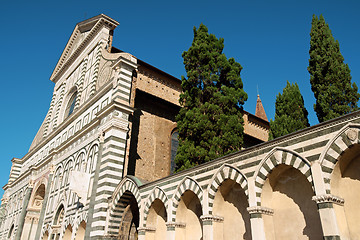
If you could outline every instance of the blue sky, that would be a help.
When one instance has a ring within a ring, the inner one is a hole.
[[[0,139],[1,153],[0,186],[6,185],[13,157],[22,158],[27,152],[33,139],[47,112],[51,99],[54,85],[49,78],[76,24],[90,17],[103,13],[121,22],[114,34],[114,46],[133,55],[142,60],[178,78],[185,74],[181,53],[188,49],[193,39],[193,27],[204,23],[212,34],[225,39],[224,51],[227,57],[234,57],[243,67],[241,74],[245,90],[248,94],[248,100],[244,107],[248,112],[255,113],[257,86],[268,118],[274,118],[276,96],[286,86],[286,81],[297,82],[304,97],[311,125],[318,123],[313,107],[315,101],[310,86],[307,68],[312,14],[323,14],[331,29],[334,37],[339,40],[341,52],[350,68],[353,82],[360,86],[360,16],[360,2],[353,0],[336,1],[332,0],[324,1],[294,0],[284,1],[276,0],[270,1],[248,0],[226,1],[191,1],[185,0],[174,3],[170,1],[43,1],[2,1],[0,19],[2,31],[0,42],[0,77],[1,81],[0,104],[1,113],[0,126],[2,135]]]

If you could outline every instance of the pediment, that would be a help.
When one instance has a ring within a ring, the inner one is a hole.
[[[59,76],[70,64],[72,60],[76,59],[76,58],[81,52],[91,41],[100,30],[104,27],[109,28],[107,29],[113,30],[120,24],[113,19],[103,14],[101,14],[94,17],[81,22],[76,25],[66,46],[50,78],[51,81],[56,82]]]

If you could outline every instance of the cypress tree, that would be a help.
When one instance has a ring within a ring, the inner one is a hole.
[[[309,49],[310,57],[308,70],[310,74],[310,81],[312,90],[316,99],[316,104],[314,104],[314,109],[317,115],[319,122],[322,122],[349,113],[358,109],[357,104],[359,98],[359,94],[355,83],[351,84],[351,79],[350,70],[347,64],[344,63],[344,59],[340,51],[339,42],[334,40],[330,29],[323,16],[318,17],[313,14],[311,31],[310,50]]]
[[[278,93],[275,104],[275,120],[270,120],[270,125],[269,140],[291,133],[304,128],[309,127],[308,116],[308,112],[304,105],[304,101],[297,84],[290,84],[287,80],[287,85],[283,90],[282,94]]]
[[[176,167],[176,171],[186,169],[241,149],[243,142],[243,120],[241,110],[244,103],[247,99],[247,95],[243,89],[243,84],[240,77],[241,65],[232,58],[228,59],[223,52],[224,42],[223,38],[217,39],[214,34],[209,34],[206,26],[201,24],[197,30],[194,26],[194,38],[191,47],[182,54],[184,61],[185,69],[187,73],[187,77],[182,76],[182,93],[179,100],[182,107],[176,118],[179,135],[179,145],[175,159]]]

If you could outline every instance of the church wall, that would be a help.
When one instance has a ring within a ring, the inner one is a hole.
[[[153,67],[149,66],[145,63],[139,61],[138,75],[136,81],[136,88],[157,97],[165,100],[175,105],[179,105],[179,98],[181,91],[181,81],[171,76],[165,76],[168,75],[158,70]]]

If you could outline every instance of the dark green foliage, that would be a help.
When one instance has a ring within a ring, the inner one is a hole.
[[[351,79],[350,70],[347,64],[344,63],[344,59],[340,51],[339,42],[334,40],[330,29],[323,16],[318,17],[314,15],[312,21],[310,48],[309,52],[310,54],[309,65],[308,70],[310,74],[310,81],[316,100],[316,104],[314,105],[314,109],[317,115],[319,122],[322,122],[349,113],[358,109],[357,104],[360,95],[357,91],[357,87],[355,83],[351,84]]]
[[[179,133],[179,145],[175,159],[177,171],[189,168],[235,151],[240,150],[243,143],[243,122],[241,110],[244,103],[247,99],[247,95],[243,89],[243,84],[240,77],[241,65],[232,58],[228,59],[222,52],[224,47],[224,40],[216,38],[213,34],[209,34],[206,26],[202,24],[197,30],[194,26],[194,39],[190,48],[182,54],[187,75],[187,79],[182,75],[182,88],[183,92],[180,96],[180,103],[182,107],[176,119]]]
[[[309,127],[308,117],[308,113],[304,105],[304,101],[297,84],[290,84],[287,80],[287,85],[283,90],[282,94],[278,93],[275,104],[275,120],[270,122],[269,140],[291,133],[304,128]]]

